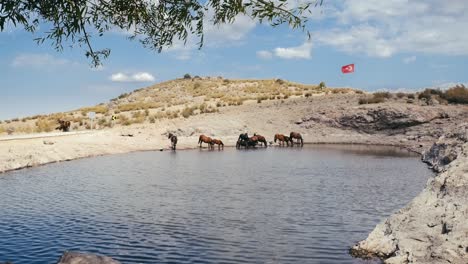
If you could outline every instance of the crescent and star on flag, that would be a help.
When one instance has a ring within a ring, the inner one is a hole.
[[[355,67],[355,65],[353,64],[347,64],[349,65],[342,66],[342,68],[341,69],[343,74],[352,73],[354,73]]]

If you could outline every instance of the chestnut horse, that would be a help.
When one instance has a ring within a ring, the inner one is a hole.
[[[303,139],[300,133],[295,132],[291,132],[290,135],[290,139],[292,143],[294,138],[295,140],[296,138],[296,143],[301,145],[302,147],[303,145]]]
[[[291,142],[291,146],[293,144],[292,139],[289,137],[282,134],[275,134],[274,139],[275,144],[278,139],[280,145],[284,146],[284,142],[286,142],[287,146],[289,146],[289,142]]]
[[[219,145],[218,146],[218,149],[222,149],[220,148],[224,149],[224,145],[222,141],[217,139],[212,139],[213,146],[215,144]]]
[[[198,144],[200,145],[200,149],[202,147],[202,143],[207,143],[209,149],[213,149],[213,147],[214,149],[213,144],[214,146],[212,138],[209,137],[204,135],[200,135],[199,138]]]
[[[168,140],[169,138],[171,142],[171,146],[172,150],[176,150],[176,145],[178,140],[176,135],[175,135],[171,133],[168,134]]]
[[[251,140],[265,144],[264,145],[264,147],[267,147],[267,142],[265,138],[265,137],[262,136],[255,133],[254,132],[254,136],[250,138]]]

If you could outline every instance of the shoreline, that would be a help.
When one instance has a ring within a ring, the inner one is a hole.
[[[173,151],[168,147],[164,148],[142,149],[131,150],[120,152],[107,153],[99,154],[92,154],[85,156],[79,156],[71,158],[59,160],[55,160],[49,161],[42,163],[33,164],[17,167],[5,170],[0,170],[0,176],[6,173],[16,171],[44,166],[51,164],[91,158],[103,156],[107,156],[125,154],[133,153],[138,152],[162,152]],[[304,142],[304,145],[345,145],[368,146],[372,146],[391,147],[396,148],[410,152],[416,154],[421,157],[422,153],[415,150],[409,146],[405,145],[401,145],[389,143],[378,143],[356,142],[339,141],[327,142],[312,142]],[[57,137],[70,136],[74,135],[60,135],[58,136],[37,137],[22,139],[24,138],[10,139],[4,141],[18,141],[36,139],[53,138]],[[185,146],[176,149],[176,151],[180,151],[195,150],[200,148],[195,146],[191,147]],[[235,144],[225,144],[224,148],[236,148]],[[272,145],[267,148],[274,147],[282,147],[277,145]],[[217,147],[212,151],[223,151],[217,149]],[[264,148],[262,147],[256,147],[259,148]]]

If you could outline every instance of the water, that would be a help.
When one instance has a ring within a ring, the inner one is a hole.
[[[349,247],[366,236],[381,220],[406,204],[422,190],[431,173],[417,156],[391,148],[358,146],[336,146],[330,145],[299,148],[275,148],[241,151],[233,149],[209,151],[147,152],[108,156],[73,161],[7,173],[0,176],[0,261],[12,261],[16,264],[55,263],[65,250],[82,251],[108,255],[125,263],[368,263],[351,257],[348,253]]]

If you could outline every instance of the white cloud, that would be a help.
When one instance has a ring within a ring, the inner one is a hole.
[[[68,60],[59,58],[53,56],[49,54],[21,54],[17,56],[16,56],[11,63],[11,66],[16,67],[22,67],[41,68],[48,67],[61,66],[72,63]]]
[[[409,56],[411,57],[407,57],[403,59],[403,61],[405,64],[409,64],[415,62],[416,60],[416,56]]]
[[[130,75],[120,72],[118,73],[113,74],[110,76],[110,80],[114,82],[151,82],[155,81],[155,77],[149,73],[145,72],[140,72]]]
[[[281,58],[286,59],[310,59],[311,57],[312,42],[305,42],[305,43],[299,46],[286,48],[279,47],[274,49],[274,55]]]
[[[334,47],[347,53],[363,53],[373,57],[389,57],[399,53],[420,53],[450,55],[468,55],[468,34],[463,34],[468,26],[468,5],[466,0],[439,1],[435,0],[397,0],[391,1],[371,0],[349,1],[340,0],[336,2],[327,14],[328,18],[335,20],[335,27],[314,32],[313,37],[319,44]]]
[[[260,50],[262,51],[257,51],[256,54],[258,58],[263,59],[271,59],[273,56],[272,52],[264,50]]]
[[[213,13],[209,11],[204,22],[204,47],[223,47],[236,45],[240,45],[249,33],[251,31],[256,27],[256,22],[246,15],[238,15],[232,24],[230,23],[214,26],[211,21]],[[181,40],[174,40],[172,46],[163,49],[164,52],[171,52],[176,54],[175,58],[179,60],[187,60],[192,58],[193,51],[199,48],[198,44],[199,40],[195,35],[189,35],[186,44]]]

